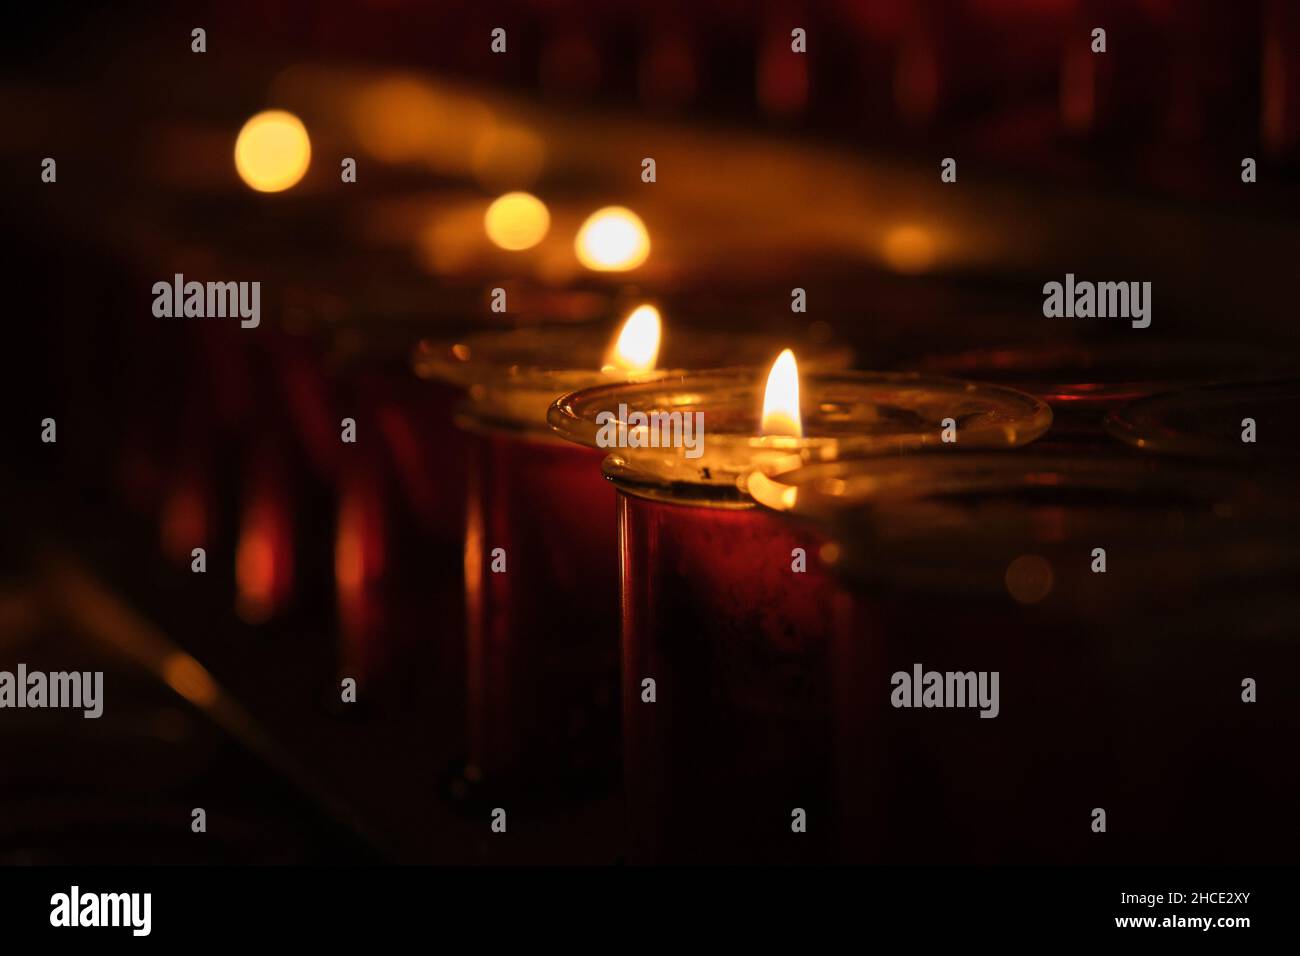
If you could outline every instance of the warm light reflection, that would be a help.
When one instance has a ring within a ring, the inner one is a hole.
[[[510,251],[517,251],[530,248],[541,242],[549,229],[550,219],[549,211],[543,202],[529,193],[516,191],[505,194],[491,203],[484,217],[484,226],[490,240],[501,248]]]
[[[206,547],[208,524],[207,501],[203,488],[197,481],[188,481],[172,489],[164,505],[161,526],[162,548],[172,560],[189,562],[194,547]]]
[[[901,225],[891,229],[885,234],[882,251],[885,261],[895,271],[906,274],[915,274],[925,272],[932,266],[935,256],[935,242],[930,232],[923,227],[912,225]]]
[[[425,156],[437,138],[442,101],[424,82],[404,77],[391,77],[369,85],[356,98],[353,113],[358,138],[367,151],[387,163],[409,162]]]
[[[478,99],[435,86],[421,78],[407,75],[391,75],[363,87],[351,99],[349,112],[357,139],[368,153],[387,163],[421,163],[448,175],[464,175],[472,169],[477,148],[496,130],[496,120],[491,110]],[[515,180],[510,185],[523,185],[523,180]]]
[[[415,253],[417,261],[423,268],[436,275],[455,275],[468,270],[483,250],[484,212],[480,202],[470,204],[454,205],[439,209],[420,229],[415,238]]]
[[[271,110],[257,114],[248,120],[238,134],[234,155],[237,172],[247,185],[260,192],[278,192],[291,188],[303,178],[309,166],[311,155],[310,142],[306,128],[296,116],[283,110]]]
[[[334,561],[339,630],[343,662],[346,672],[364,679],[372,675],[379,664],[380,645],[375,642],[382,628],[384,606],[380,593],[385,561],[384,505],[380,485],[373,475],[364,470],[344,477],[340,488],[334,552]]]
[[[782,511],[792,510],[796,505],[798,498],[798,488],[775,481],[760,470],[756,470],[750,474],[746,480],[746,486],[750,495],[761,504],[773,510]]]
[[[334,559],[336,580],[341,596],[351,599],[359,596],[369,582],[382,577],[384,572],[383,506],[379,491],[370,480],[353,478],[345,481],[341,490],[337,518]]]
[[[1038,603],[1049,596],[1054,586],[1054,576],[1051,564],[1044,558],[1038,555],[1026,554],[1015,558],[1008,566],[1005,573],[1005,584],[1010,595],[1018,602],[1024,604]]]
[[[471,165],[475,177],[488,188],[500,189],[526,186],[536,181],[544,165],[546,152],[542,139],[530,129],[520,126],[497,126],[487,131],[474,142],[471,157]]]
[[[362,535],[359,525],[360,520],[355,508],[346,502],[341,506],[335,545],[335,577],[342,599],[354,599],[364,588],[366,571]]]
[[[603,370],[636,373],[651,371],[655,368],[661,341],[662,327],[660,313],[653,305],[641,305],[628,316],[605,359]]]
[[[575,252],[581,263],[589,269],[600,271],[622,271],[635,269],[647,260],[650,250],[650,240],[644,224],[635,213],[624,207],[610,206],[596,211],[580,227],[575,240]]]
[[[790,349],[785,349],[776,359],[768,376],[764,394],[760,433],[765,436],[779,436],[802,437],[798,369],[794,354]]]
[[[236,551],[237,614],[250,624],[261,624],[270,618],[287,595],[292,575],[289,531],[283,502],[264,491],[249,503],[243,516]]]
[[[196,706],[203,708],[211,707],[217,702],[219,694],[217,686],[208,671],[195,659],[186,653],[176,651],[167,655],[162,664],[162,675],[167,684],[177,693]]]

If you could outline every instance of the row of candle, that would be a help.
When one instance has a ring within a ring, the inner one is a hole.
[[[414,513],[422,532],[449,542],[458,532],[466,486],[455,472],[463,457],[470,463],[467,569],[470,777],[488,782],[517,780],[562,799],[575,792],[575,777],[596,789],[608,784],[620,743],[637,753],[634,725],[617,725],[634,673],[619,679],[619,616],[624,613],[624,650],[639,644],[629,629],[674,616],[659,609],[661,584],[689,562],[704,603],[717,618],[738,621],[781,591],[767,586],[789,572],[788,522],[758,513],[738,483],[757,458],[868,456],[936,442],[944,452],[1029,440],[1046,424],[1044,405],[994,389],[975,390],[1009,402],[999,415],[969,416],[958,402],[967,390],[920,378],[830,374],[850,363],[846,352],[808,341],[666,329],[662,346],[626,341],[612,329],[542,327],[482,334],[418,350],[419,371],[469,392],[459,435],[448,428],[447,392],[417,389],[398,361],[414,331],[366,326],[335,333],[333,357],[321,357],[309,337],[278,332],[252,356],[220,331],[200,326],[197,348],[212,396],[204,411],[220,423],[215,446],[192,440],[199,429],[182,428],[189,464],[168,476],[161,495],[164,543],[179,560],[214,528],[203,484],[221,481],[212,464],[224,458],[222,439],[258,414],[249,404],[249,379],[274,383],[261,399],[277,408],[243,463],[235,560],[239,611],[253,623],[278,619],[295,591],[309,590],[304,561],[322,564],[338,594],[338,673],[359,678],[367,688],[404,668],[403,643],[422,640],[410,621],[444,611],[421,603],[417,549],[397,546]],[[1162,354],[1158,383],[1135,360],[1133,374],[1108,351],[1072,346],[1063,355],[1008,353],[929,357],[916,368],[1011,383],[1035,393],[1096,439],[1103,411],[1153,391],[1279,365],[1275,357],[1225,355],[1221,347]],[[598,403],[704,412],[710,428],[700,460],[668,448],[653,461],[623,448],[610,471],[631,489],[694,487],[711,505],[680,521],[681,502],[646,493],[615,497],[599,471],[606,452],[560,442],[544,423],[548,405],[560,394],[593,386],[583,399],[556,406],[561,434],[591,445]],[[765,437],[758,411],[764,366],[788,343],[801,358],[808,439],[789,435],[789,419]],[[332,488],[333,544],[302,538],[317,522],[304,511],[303,475]],[[681,538],[671,549],[636,561],[646,572],[619,582],[619,526],[626,532],[623,549]],[[362,455],[339,445],[336,429],[341,412],[362,423]],[[800,592],[814,592],[821,542],[814,542]],[[1221,420],[1215,448],[1244,447]],[[688,375],[670,371],[731,365],[749,370]],[[939,422],[952,416],[958,441],[944,446]],[[1137,424],[1135,442],[1158,443],[1154,427]],[[506,552],[507,573],[490,569],[496,548]],[[765,574],[751,572],[760,554],[771,557]],[[731,610],[710,601],[734,592]],[[629,792],[654,794],[645,779]],[[1124,435],[1123,413],[1112,424]]]
[[[469,534],[463,552],[469,615],[465,666],[449,651],[443,663],[467,668],[469,752],[465,775],[490,798],[563,801],[609,788],[623,754],[636,859],[825,856],[829,819],[843,851],[859,858],[890,850],[869,827],[868,796],[899,819],[898,792],[871,795],[865,760],[888,759],[875,721],[845,708],[845,700],[878,706],[885,691],[866,692],[881,645],[861,641],[864,617],[875,622],[867,633],[931,635],[929,647],[954,649],[959,631],[933,613],[939,598],[956,599],[951,620],[976,612],[1023,673],[1060,673],[1065,662],[1087,660],[1089,634],[1111,627],[1095,611],[1126,606],[1115,596],[1074,618],[1016,598],[1043,588],[1042,563],[1007,564],[1022,553],[1041,557],[1064,506],[1058,501],[1038,509],[1020,552],[991,555],[981,571],[992,585],[972,605],[955,578],[918,557],[863,602],[870,578],[851,557],[870,537],[851,521],[895,474],[932,479],[961,456],[985,474],[962,493],[986,495],[1000,481],[1012,495],[1082,482],[1092,472],[1073,459],[1025,461],[970,451],[1031,441],[1052,421],[1043,397],[1059,403],[1060,375],[1035,378],[1032,362],[943,360],[1013,381],[1041,395],[918,375],[851,373],[843,349],[755,334],[723,336],[664,326],[644,307],[623,330],[539,327],[423,343],[415,355],[420,376],[463,389],[459,432],[451,430],[447,390],[412,380],[398,359],[411,332],[399,329],[390,351],[375,343],[374,329],[337,340],[326,367],[290,336],[271,358],[289,417],[302,462],[294,465],[258,442],[244,484],[237,576],[242,614],[254,621],[280,615],[294,558],[317,549],[292,522],[298,475],[316,472],[336,489],[332,574],[338,593],[339,673],[360,678],[367,692],[405,670],[410,644],[431,639],[419,616],[437,614],[420,579],[438,566],[394,541],[413,529],[451,543],[466,495]],[[1243,448],[1232,417],[1251,411],[1275,455],[1295,387],[1276,383],[1132,401],[1157,387],[1122,375],[1114,390],[1066,388],[1091,399],[1064,406],[1093,436],[1075,449],[1095,453],[1107,410],[1113,433],[1136,446],[1215,455]],[[673,448],[595,448],[599,412],[703,411],[708,430],[698,459]],[[811,511],[815,492],[779,474],[796,465],[849,469],[817,483],[817,490],[874,470],[872,495],[847,494],[848,509]],[[382,437],[383,455],[341,452],[333,428],[340,406]],[[887,736],[932,774],[957,772],[933,763],[944,748],[893,725]],[[1135,496],[1151,466],[1145,457],[1104,473],[1108,495]],[[1070,621],[1078,643],[1055,659],[1026,635]],[[790,842],[772,814],[805,807],[819,823],[809,840]],[[932,512],[895,494],[899,527],[915,538]],[[168,495],[163,528],[176,543],[196,540],[178,521],[186,511]],[[791,361],[770,362],[789,343],[801,358],[795,380]],[[1114,691],[1114,676],[1094,666],[1092,686]],[[767,378],[786,401],[763,412]],[[970,823],[957,836],[978,856],[977,827]],[[1032,612],[1040,623],[1019,622],[1014,641],[1004,619]],[[1137,541],[1131,546],[1147,560],[1168,552]],[[1061,562],[1052,556],[1057,595],[1067,592]],[[646,677],[658,684],[654,705],[641,699]],[[790,570],[796,547],[807,555],[807,572]],[[956,443],[942,442],[944,418],[954,419]],[[453,473],[462,455],[471,466],[468,482]],[[1043,746],[1022,724],[1020,744]],[[989,552],[971,533],[969,555]],[[953,808],[929,808],[955,826]],[[1086,551],[1080,533],[1061,539]],[[716,827],[724,806],[733,826]],[[501,547],[504,574],[491,567]],[[948,556],[967,556],[949,539]],[[352,399],[326,399],[341,387]],[[1206,379],[1199,365],[1185,379]]]
[[[1275,803],[1241,795],[1268,780],[1288,793],[1294,775],[1274,763],[1295,723],[1283,702],[1295,688],[1292,628],[1298,608],[1286,582],[1300,566],[1295,540],[1296,510],[1283,487],[1220,465],[1178,463],[1084,449],[1074,455],[1034,451],[995,457],[980,454],[815,464],[778,477],[754,476],[748,487],[768,505],[809,520],[831,538],[837,615],[826,660],[834,719],[830,729],[837,831],[852,858],[1009,860],[1188,859],[1241,851],[1243,821],[1232,816],[1249,805],[1263,829]],[[890,709],[890,676],[919,662],[942,669],[997,671],[1002,691],[997,720],[961,719],[965,714]],[[1094,842],[1084,820],[1093,807],[1106,808],[1120,824],[1119,846]],[[1285,696],[1263,714],[1244,709],[1239,695],[1248,676]],[[1212,804],[1227,824],[1202,828],[1196,820]]]
[[[880,719],[882,655],[901,650],[863,637],[857,587],[830,573],[845,545],[832,521],[813,528],[788,521],[807,476],[792,483],[769,475],[831,467],[876,469],[858,476],[854,508],[959,471],[946,495],[1014,498],[1055,483],[1122,500],[1149,495],[1146,464],[1114,455],[1100,472],[1086,460],[1024,462],[970,454],[971,450],[1016,446],[1036,439],[1052,421],[1046,403],[1013,389],[905,374],[843,372],[845,355],[809,352],[802,377],[788,351],[772,366],[765,391],[754,358],[770,356],[780,344],[764,336],[732,336],[721,361],[710,336],[690,337],[685,358],[659,362],[657,337],[622,354],[633,319],[602,360],[587,332],[538,329],[421,347],[416,360],[421,374],[469,387],[463,420],[477,441],[466,551],[469,614],[470,776],[495,794],[567,794],[612,767],[619,709],[634,858],[824,858],[831,831],[851,856],[879,851],[887,796],[877,792],[885,751]],[[1031,555],[996,582],[1004,606],[969,635],[1004,672],[1051,682],[1096,649],[1082,620],[1101,628],[1099,617],[1074,616],[1074,646],[1039,643],[1026,655],[1027,631],[1004,628],[1006,596],[1036,604],[1050,592],[1051,564]],[[961,520],[894,580],[892,634],[904,633],[909,599],[927,602],[955,586],[920,557],[979,555],[1006,570],[1005,544],[986,526]],[[631,431],[652,412],[702,413],[708,432],[692,455],[679,447],[602,448],[600,419],[612,415]],[[1039,510],[1039,522],[1074,515],[1074,524],[1094,532],[1110,501],[1078,503],[1067,497]],[[835,823],[810,839],[790,841],[778,822],[797,806]],[[917,533],[933,516],[929,501],[906,500],[896,525]],[[952,651],[952,629],[930,614],[921,647]],[[1020,747],[1035,746],[1031,705],[1005,724]],[[1294,400],[1292,386],[1256,386],[1257,412]],[[1237,502],[1242,483],[1219,477],[1206,496]],[[547,398],[567,387],[580,389],[554,400],[547,414],[552,430],[578,447],[560,445],[541,428]],[[724,365],[728,359],[747,367],[701,372],[665,371],[681,365]],[[1104,696],[1114,679],[1094,666],[1090,690]],[[897,463],[893,457],[929,446],[945,451]],[[1075,738],[1061,725],[1061,759],[1068,763]],[[1044,542],[1040,529],[1021,538],[1025,546]],[[1167,502],[1146,515],[1153,520],[1178,506]],[[1148,542],[1142,560],[1168,552]],[[1017,514],[1031,525],[1034,501]],[[1113,593],[1103,608],[1125,607]],[[936,748],[913,740],[919,754]]]

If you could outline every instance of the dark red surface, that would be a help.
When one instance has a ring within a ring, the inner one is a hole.
[[[623,611],[625,759],[631,853],[633,861],[692,861],[813,860],[825,857],[829,843],[831,598],[834,586],[818,559],[821,537],[765,511],[691,507],[619,494],[620,553],[623,564]],[[794,807],[807,811],[808,831],[797,835],[790,830]],[[792,549],[807,551],[807,572],[792,571]],[[642,680],[656,680],[657,701],[642,702]]]
[[[551,440],[486,432],[470,434],[470,490],[465,569],[467,579],[469,732],[470,761],[488,785],[525,800],[576,795],[606,788],[617,780],[618,720],[618,577],[613,490],[601,477],[599,452]],[[492,572],[493,550],[505,551],[506,572]]]

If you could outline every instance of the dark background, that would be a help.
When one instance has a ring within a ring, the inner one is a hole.
[[[341,394],[371,396],[353,370],[401,393],[410,342],[491,322],[484,290],[507,284],[514,321],[604,319],[628,296],[651,293],[681,320],[723,329],[805,323],[810,334],[854,345],[861,368],[904,367],[934,353],[1063,345],[1105,349],[1122,337],[1140,377],[1162,378],[1171,349],[1262,349],[1284,366],[1295,355],[1294,288],[1300,136],[1300,12],[1286,2],[1006,3],[391,3],[116,4],[97,10],[38,5],[6,28],[0,104],[3,215],[7,221],[4,452],[0,475],[0,664],[104,670],[113,704],[99,722],[56,711],[0,713],[0,859],[8,862],[615,861],[622,856],[620,800],[608,794],[525,823],[507,849],[491,843],[448,782],[461,742],[463,651],[455,514],[426,519],[394,492],[393,565],[418,568],[389,608],[414,639],[386,706],[340,712],[328,699],[347,646],[331,579],[336,487],[320,457]],[[621,201],[643,211],[656,245],[652,261],[632,277],[611,279],[529,262],[522,270],[481,244],[430,265],[423,222],[483,202],[512,184],[538,192],[559,212]],[[398,70],[536,130],[548,150],[540,173],[498,184],[450,162],[377,157],[342,110],[343,96]],[[240,514],[265,465],[274,499],[293,508],[294,584],[271,621],[240,617],[233,554]],[[253,194],[236,179],[229,151],[245,118],[272,105],[295,110],[313,131],[313,164],[302,184],[280,195]],[[176,273],[263,281],[263,327],[256,336],[153,319],[149,286]],[[1153,327],[1041,318],[1042,285],[1064,275],[1154,282]],[[211,571],[195,577],[166,545],[168,504],[190,475],[204,476]],[[220,695],[199,700],[175,668],[187,653],[220,684]],[[889,239],[901,227],[920,231],[920,253],[900,254]],[[338,182],[338,157],[359,157],[359,183]],[[808,288],[809,315],[789,315],[789,288]],[[790,27],[808,30],[808,56],[788,56]],[[209,809],[207,839],[187,830],[192,806]],[[57,418],[58,446],[40,445],[38,421]],[[640,183],[640,158],[659,158],[659,183]],[[1108,53],[1087,52],[1092,27],[1107,28]],[[489,53],[489,31],[507,28],[508,54]],[[939,161],[958,159],[958,184],[940,184]],[[44,156],[58,159],[58,184],[39,181]],[[192,27],[206,28],[208,53],[190,53]],[[1240,162],[1258,159],[1258,183],[1242,184]]]

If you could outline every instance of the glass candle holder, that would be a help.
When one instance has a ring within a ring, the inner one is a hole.
[[[1289,432],[1300,411],[1300,379],[1268,382],[1225,384],[1170,392],[1133,402],[1107,415],[1106,426],[1111,434],[1133,447],[1159,454],[1217,459],[1294,460],[1300,453]]]
[[[143,400],[133,403],[127,420],[152,431],[162,421],[169,423],[163,432],[154,432],[131,458],[157,477],[136,487],[151,514],[156,507],[163,553],[188,572],[194,547],[204,547],[210,556],[234,553],[239,517],[241,490],[250,479],[248,459],[257,438],[272,427],[272,421],[255,419],[255,410],[264,395],[262,382],[254,376],[255,360],[237,347],[237,332],[207,324],[190,328],[184,341],[176,341],[176,355],[185,356],[175,388],[176,402],[146,411]],[[208,574],[226,591],[233,585],[234,562],[211,559]]]
[[[428,574],[444,579],[459,570],[459,528],[453,533],[445,515],[458,513],[464,498],[457,441],[460,433],[452,429],[449,390],[432,388],[411,376],[410,349],[431,326],[426,322],[385,317],[370,321],[335,322],[290,330],[270,329],[253,365],[265,412],[250,414],[256,459],[244,484],[237,549],[237,594],[239,613],[250,622],[282,621],[290,614],[304,631],[337,639],[305,643],[300,660],[320,687],[324,704],[337,715],[369,713],[374,706],[402,707],[405,692],[428,671],[429,658],[447,644],[428,638],[429,621],[437,613],[455,629],[460,614],[429,583]],[[362,707],[340,706],[339,679],[355,679]]]
[[[464,387],[468,394],[457,419],[469,439],[468,501],[464,559],[467,626],[468,759],[461,784],[486,795],[504,792],[529,801],[554,802],[598,791],[617,782],[620,738],[618,709],[619,593],[614,496],[598,470],[604,452],[560,441],[546,426],[547,407],[559,396],[580,388],[626,381],[637,373],[603,368],[614,326],[536,326],[420,346],[414,362],[420,376]],[[659,350],[659,367],[669,369],[769,361],[785,343],[763,334],[728,335],[668,327]],[[809,346],[810,361],[817,367],[843,367],[850,359],[845,349]]]
[[[425,693],[430,667],[441,673],[463,670],[463,647],[449,636],[460,634],[461,619],[459,575],[464,518],[464,435],[451,424],[457,395],[451,388],[417,380],[410,368],[411,350],[429,328],[428,322],[389,320],[380,324],[349,323],[333,330],[319,362],[332,413],[325,422],[335,451],[333,583],[336,599],[339,650],[327,700],[337,700],[338,677],[355,678],[360,699],[398,709]],[[342,415],[356,421],[355,442],[341,443],[337,433]]]
[[[831,779],[831,624],[836,588],[823,563],[827,539],[814,529],[757,507],[747,490],[754,468],[854,454],[884,454],[940,442],[944,417],[961,422],[961,441],[972,447],[1009,446],[1032,440],[1051,423],[1044,403],[1011,390],[919,376],[817,371],[802,377],[805,438],[756,436],[762,374],[749,370],[680,375],[651,382],[592,388],[557,400],[549,415],[553,427],[568,439],[597,447],[606,411],[625,423],[639,413],[668,410],[704,414],[705,431],[699,457],[687,457],[681,448],[618,448],[605,460],[604,473],[617,487],[622,594],[624,756],[632,859],[643,861],[786,861],[827,859],[834,841]]]
[[[1276,762],[1298,720],[1284,705],[1256,711],[1242,702],[1242,678],[1267,673],[1285,699],[1300,689],[1297,644],[1288,630],[1300,608],[1289,581],[1300,567],[1295,506],[1283,489],[1224,470],[1123,456],[1070,458],[1026,453],[823,463],[772,476],[766,500],[795,519],[809,520],[830,542],[844,598],[833,649],[837,803],[847,859],[903,862],[1116,862],[1269,858],[1265,833],[1276,833],[1295,798],[1299,776]],[[913,675],[920,672],[999,674],[998,716],[983,720],[971,709],[896,705],[897,674]],[[1091,812],[1100,806],[1110,818],[1106,840],[1091,831]],[[1201,826],[1206,806],[1233,823],[1224,829]]]
[[[440,389],[421,389],[404,363],[405,374],[370,364],[347,372],[343,406],[358,420],[357,444],[343,446],[336,485],[333,565],[339,636],[338,676],[355,678],[362,699],[399,708],[427,691],[428,666],[447,673],[463,671],[463,648],[456,639],[463,616],[458,579],[464,512],[464,436],[451,429],[450,404]],[[461,519],[454,532],[449,515]]]
[[[1008,348],[983,349],[922,357],[911,365],[925,372],[968,377],[1006,385],[1034,394],[1051,404],[1055,417],[1051,440],[1072,443],[1106,443],[1102,422],[1106,414],[1130,401],[1192,385],[1276,377],[1281,370],[1298,364],[1276,353],[1234,343],[1194,341],[1161,342],[1157,345],[1072,342]]]

